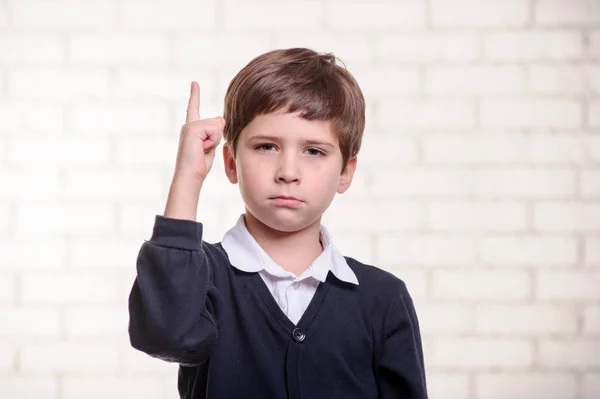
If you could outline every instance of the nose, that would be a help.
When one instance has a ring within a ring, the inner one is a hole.
[[[278,164],[277,171],[275,177],[275,181],[282,183],[288,183],[299,182],[300,174],[298,166],[298,162],[295,158],[293,154],[289,153],[287,154],[282,152],[278,160]]]

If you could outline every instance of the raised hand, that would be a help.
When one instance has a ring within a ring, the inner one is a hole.
[[[224,117],[219,117],[204,119],[200,119],[200,89],[198,83],[192,81],[190,96],[186,116],[186,122],[181,129],[175,172],[175,178],[191,179],[192,178],[203,182],[210,170],[214,159],[216,149],[221,139],[225,121]]]

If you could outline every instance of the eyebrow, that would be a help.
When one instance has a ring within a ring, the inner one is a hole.
[[[303,144],[316,145],[331,147],[335,147],[335,145],[329,142],[325,141],[307,139],[302,141]],[[260,135],[249,137],[249,141],[256,140],[262,140],[273,141],[277,142],[280,141],[280,138],[275,136]]]

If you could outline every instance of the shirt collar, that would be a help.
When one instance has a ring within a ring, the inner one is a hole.
[[[258,272],[265,270],[270,274],[279,277],[286,277],[290,275],[281,266],[274,262],[248,231],[244,220],[244,216],[240,215],[237,222],[225,235],[221,243],[229,258],[231,264],[238,269],[247,272]],[[322,224],[320,230],[320,236],[324,249],[310,267],[313,277],[319,281],[324,282],[330,270],[341,281],[358,285],[358,279],[340,252],[333,244],[332,235]]]

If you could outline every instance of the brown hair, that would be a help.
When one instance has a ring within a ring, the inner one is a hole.
[[[358,154],[360,147],[365,124],[365,104],[362,92],[355,79],[347,70],[336,63],[337,58],[331,53],[318,53],[305,47],[269,51],[253,59],[233,78],[226,92],[224,104],[224,116],[226,123],[223,135],[234,156],[240,133],[256,116],[273,112],[283,109],[292,113],[300,111],[300,116],[308,120],[331,120],[338,139],[343,159],[343,171],[349,159]]]

